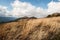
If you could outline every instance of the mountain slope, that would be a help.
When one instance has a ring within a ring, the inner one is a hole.
[[[5,23],[0,24],[0,40],[60,40],[60,17],[51,17],[53,18],[49,18],[35,19],[21,19],[15,22]]]

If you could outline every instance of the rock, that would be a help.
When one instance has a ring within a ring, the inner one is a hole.
[[[53,13],[53,14],[46,16],[49,17],[56,17],[60,16],[60,13]]]

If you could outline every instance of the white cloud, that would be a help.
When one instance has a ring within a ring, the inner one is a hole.
[[[31,17],[33,16],[39,18],[47,16],[49,14],[55,13],[56,12],[60,12],[60,2],[51,2],[47,4],[48,8],[46,9],[44,9],[40,7],[36,7],[31,4],[26,2],[23,2],[16,0],[12,3],[11,4],[13,9],[10,11],[8,11],[7,7],[3,6],[0,6],[0,16],[13,17],[22,17],[26,16]]]
[[[32,4],[25,2],[21,2],[17,0],[16,1],[15,0],[13,4],[12,2],[13,11],[12,9],[13,16],[18,17],[28,16],[29,17],[35,16],[36,17],[43,17],[44,13],[43,15],[44,11],[43,8],[33,6]]]
[[[60,1],[60,0],[57,0],[59,1]]]
[[[1,17],[6,16],[7,17],[9,12],[10,11],[8,11],[6,6],[1,6],[0,4],[0,16],[3,16]]]
[[[60,2],[50,2],[48,5],[48,9],[47,10],[48,14],[53,14],[51,13],[59,12],[60,14]]]

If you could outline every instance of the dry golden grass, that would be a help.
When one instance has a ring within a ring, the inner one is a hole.
[[[28,19],[30,20],[26,19],[23,19],[16,22],[12,22],[8,23],[0,24],[0,40],[60,40],[60,17],[51,17],[53,18],[49,18],[35,19]]]

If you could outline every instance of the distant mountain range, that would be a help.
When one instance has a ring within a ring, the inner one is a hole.
[[[22,19],[36,19],[36,17],[25,17],[27,16],[19,18],[11,17],[0,17],[0,23],[3,22],[1,23],[5,22],[16,21]],[[60,16],[60,13],[54,13],[49,15],[48,14],[47,18],[52,17],[56,17]]]
[[[17,18],[11,17],[0,17],[0,22],[7,22],[15,19]]]
[[[9,17],[0,17],[0,23],[9,22],[16,21],[22,19],[36,19],[36,17],[23,17],[19,18]]]

